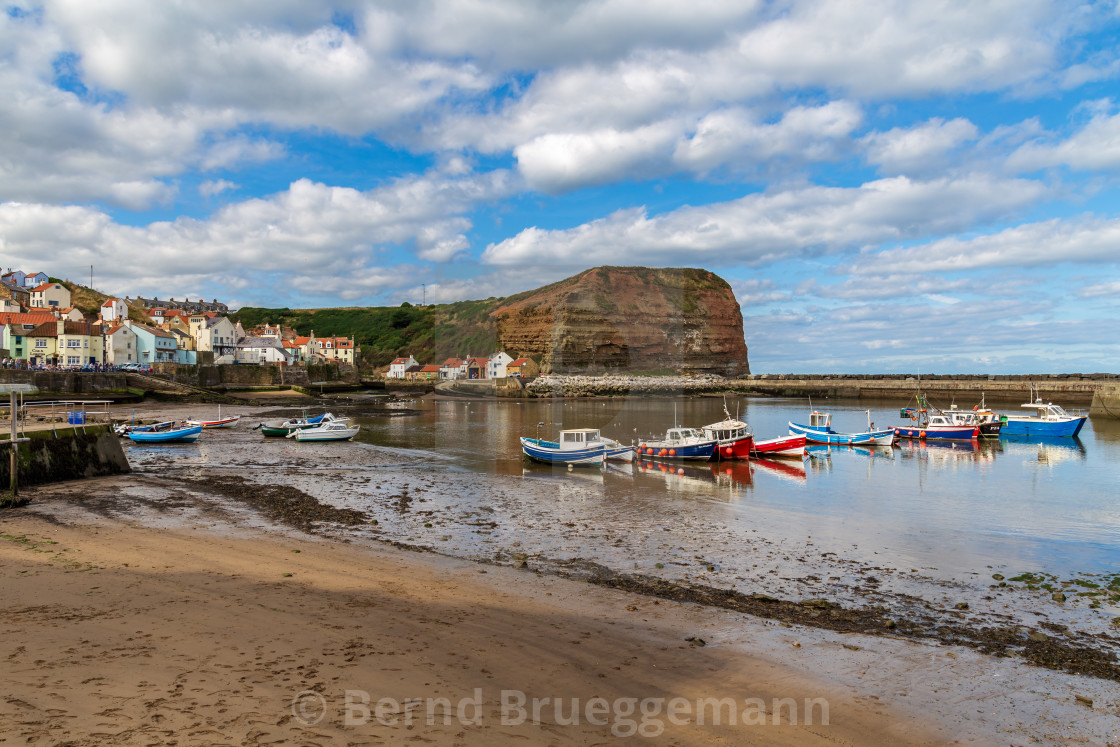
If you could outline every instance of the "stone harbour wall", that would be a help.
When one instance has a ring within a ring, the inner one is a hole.
[[[53,431],[29,432],[30,441],[19,444],[18,483],[21,487],[100,476],[123,474],[131,471],[118,437],[111,433],[107,426],[59,429],[57,437]],[[0,489],[6,489],[10,482],[10,460],[6,447],[0,454]]]

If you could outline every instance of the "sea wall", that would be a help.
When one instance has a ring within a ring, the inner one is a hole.
[[[357,371],[351,366],[329,364],[321,365],[296,365],[292,366],[239,364],[213,365],[188,365],[164,363],[153,366],[153,374],[176,383],[219,390],[226,389],[291,386],[307,387],[321,382],[350,381],[357,382]]]
[[[18,485],[26,486],[93,477],[129,473],[130,468],[118,437],[112,434],[107,426],[58,429],[57,434],[52,430],[27,433],[31,441],[19,444]],[[10,459],[6,447],[0,454],[0,489],[6,489],[10,482]]]
[[[1095,392],[1090,408],[1090,415],[1095,418],[1102,417],[1120,419],[1120,383],[1115,384],[1106,384]]]
[[[36,387],[40,392],[74,394],[93,394],[126,391],[128,387],[124,373],[84,373],[53,371],[35,371],[16,369],[0,369],[0,384],[28,384]]]

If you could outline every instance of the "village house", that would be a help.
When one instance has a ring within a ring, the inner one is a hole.
[[[197,326],[194,321],[196,317],[191,316],[191,326],[196,342],[196,351],[201,352],[213,352],[214,363],[233,362],[238,339],[244,335],[238,333],[237,327],[226,317],[206,315],[203,322]],[[223,361],[219,359],[228,355],[228,361]]]
[[[72,306],[67,308],[58,310],[56,312],[59,318],[67,321],[82,322],[86,321],[85,316],[77,307]]]
[[[438,380],[440,371],[440,367],[436,365],[426,365],[421,367],[415,374],[413,378],[417,380],[424,380],[428,381],[433,380]]]
[[[137,338],[138,362],[142,364],[167,363],[176,362],[177,352],[175,337],[170,332],[154,327],[125,320],[124,324],[134,331]]]
[[[527,378],[539,376],[539,365],[531,359],[526,357],[521,357],[506,365],[506,371],[507,377],[512,377]]]
[[[315,338],[316,348],[316,353],[328,362],[343,363],[354,365],[354,341],[348,338],[328,337],[328,338]]]
[[[397,358],[390,363],[389,369],[385,376],[386,378],[403,379],[407,378],[405,373],[412,367],[418,365],[418,362],[410,355],[406,357]]]
[[[10,269],[0,277],[0,280],[8,282],[28,290],[37,286],[49,282],[49,276],[44,272],[37,272],[28,274],[18,270],[14,271]]]
[[[64,366],[81,366],[104,362],[103,348],[104,340],[100,330],[89,323],[58,320],[56,324],[57,352],[57,364]]]
[[[470,380],[479,380],[487,378],[488,364],[489,362],[487,358],[475,357],[470,357],[465,360],[461,369],[463,373],[461,377]]]
[[[439,367],[439,378],[442,380],[453,380],[458,378],[460,374],[460,367],[464,361],[458,358],[449,358]]]
[[[162,302],[158,297],[150,299],[138,297],[137,302],[150,314],[151,309],[160,308],[181,310],[189,314],[204,313],[227,314],[229,310],[226,304],[220,303],[215,299],[208,303],[201,299],[193,302],[188,299],[181,301],[175,301],[174,297]]]
[[[0,313],[18,313],[22,311],[21,305],[6,298],[0,298]]]
[[[137,337],[131,328],[122,323],[105,328],[104,343],[105,363],[118,366],[128,363],[139,363]]]
[[[53,323],[57,321],[50,313],[0,313],[0,324],[3,328],[3,337],[2,346],[10,358],[20,360],[30,360],[30,353],[33,343],[27,339],[29,334],[41,325]]]
[[[66,308],[71,306],[71,293],[66,287],[59,283],[44,282],[30,290],[29,306],[43,308]]]
[[[128,310],[124,301],[118,298],[108,298],[102,305],[100,311],[100,316],[103,322],[118,322],[128,317]]]
[[[493,379],[502,378],[506,378],[506,366],[513,361],[512,357],[503,351],[499,351],[491,355],[487,361],[487,378]]]
[[[57,365],[58,320],[53,320],[39,325],[26,334],[26,354],[24,359],[33,365]]]
[[[239,340],[236,346],[235,359],[238,364],[276,364],[291,365],[294,361],[293,357],[285,350],[281,341],[276,337],[261,337],[249,336]]]
[[[30,305],[30,291],[22,286],[7,280],[0,280],[0,297],[1,297],[22,308]]]

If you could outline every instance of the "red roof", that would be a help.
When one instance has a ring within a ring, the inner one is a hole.
[[[458,367],[462,364],[462,360],[457,358],[449,358],[441,365],[444,367]]]
[[[513,367],[518,367],[528,363],[530,359],[525,357],[521,357],[508,364],[506,368]]]
[[[398,358],[392,361],[391,365],[399,365],[407,363],[411,358]]]
[[[476,357],[472,357],[467,359],[468,365],[477,365],[483,368],[486,368],[489,362],[487,358]]]
[[[422,367],[421,372],[439,373],[440,366],[435,365],[427,365]]]
[[[45,282],[31,289],[32,292],[41,292],[50,288],[57,287],[64,287],[60,285],[62,284],[47,282]]]
[[[55,321],[54,313],[31,313],[9,312],[0,312],[0,324],[13,324],[36,325]]]

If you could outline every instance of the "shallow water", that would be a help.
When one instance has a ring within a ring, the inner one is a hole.
[[[308,443],[264,438],[252,428],[251,413],[237,430],[207,431],[195,445],[125,447],[136,472],[165,478],[237,475],[261,484],[289,484],[332,506],[361,510],[372,523],[338,530],[354,540],[388,540],[455,556],[581,575],[600,565],[622,572],[796,600],[822,596],[847,606],[886,605],[904,613],[917,599],[920,609],[951,611],[966,599],[975,618],[989,624],[1059,622],[1085,630],[1108,630],[1118,605],[1074,580],[1089,574],[1106,587],[1120,570],[1120,509],[1114,496],[1120,464],[1120,427],[1108,421],[1088,424],[1079,439],[1041,442],[1004,439],[952,445],[902,443],[898,448],[814,447],[811,459],[690,464],[609,463],[607,468],[554,468],[524,461],[517,438],[526,434],[554,437],[560,427],[595,427],[627,444],[678,424],[698,426],[725,418],[722,398],[647,398],[557,401],[447,400],[428,398],[399,403],[402,415],[354,418],[363,426],[355,443]],[[782,435],[789,420],[804,422],[809,409],[804,400],[729,399],[727,408],[749,421],[759,439]],[[1053,601],[1049,590],[995,582],[1030,571],[1057,575],[1069,600]],[[869,415],[857,404],[828,403],[837,431],[865,428]],[[881,427],[898,421],[898,407],[872,408],[871,419]],[[386,404],[370,400],[367,412]]]
[[[560,427],[595,427],[627,444],[677,424],[695,426],[723,419],[724,400],[716,398],[549,401],[416,401],[421,417],[364,419],[360,438],[365,443],[439,453],[428,469],[451,476],[459,472],[521,477],[516,493],[538,512],[574,488],[596,505],[583,507],[613,529],[623,530],[628,523],[688,521],[715,524],[737,521],[773,536],[805,538],[840,549],[861,548],[859,555],[900,566],[935,567],[943,574],[962,574],[993,566],[1061,573],[1080,572],[1102,573],[1120,571],[1120,424],[1089,421],[1078,439],[985,439],[975,444],[903,444],[893,449],[812,447],[812,459],[682,466],[640,462],[632,468],[557,470],[523,461],[517,439],[521,435],[553,437]],[[727,408],[750,423],[759,439],[783,435],[789,421],[805,422],[808,410],[805,401],[744,398],[728,401]],[[869,417],[860,405],[828,403],[836,430],[862,430]],[[898,407],[871,409],[870,419],[881,427],[898,422]]]

